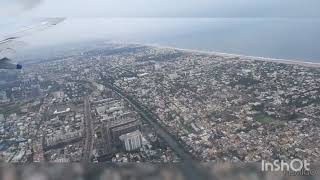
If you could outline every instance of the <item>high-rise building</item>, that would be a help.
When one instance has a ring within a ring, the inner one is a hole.
[[[120,119],[111,122],[107,122],[103,123],[103,125],[96,130],[98,152],[99,156],[103,156],[112,153],[114,149],[122,144],[120,139],[119,138],[121,135],[129,133],[138,130],[140,130],[142,122],[138,120],[133,118],[124,118],[126,119],[118,120]]]
[[[110,127],[109,129],[108,124],[104,125],[106,126],[100,127],[96,130],[97,141],[97,145],[98,155],[101,156],[106,155],[112,153],[112,142],[110,134]]]
[[[132,132],[136,130],[140,130],[141,124],[142,124],[141,121],[135,120],[136,119],[132,119],[128,120],[125,120],[118,124],[119,123],[114,123],[110,124],[109,129],[110,127],[110,134],[112,138],[112,143],[115,145],[120,145],[121,143],[120,139],[118,138],[122,135],[127,133]]]
[[[99,158],[107,157],[116,152],[119,147],[123,144],[119,138],[121,135],[136,131],[141,129],[142,122],[141,122],[137,113],[128,110],[123,100],[120,100],[109,98],[101,100],[95,101],[95,105],[97,105],[96,113],[100,118],[101,125],[95,129],[95,136],[96,134],[95,145],[97,150],[97,154]]]
[[[121,135],[119,138],[124,144],[125,149],[128,151],[132,151],[138,149],[142,146],[142,136],[140,131],[138,130],[136,130],[136,131]]]
[[[8,101],[7,96],[7,95],[6,91],[0,91],[0,102],[4,102]]]
[[[31,85],[31,95],[32,97],[36,97],[40,95],[41,93],[40,85]]]
[[[0,122],[4,122],[5,120],[5,118],[3,114],[0,114]]]

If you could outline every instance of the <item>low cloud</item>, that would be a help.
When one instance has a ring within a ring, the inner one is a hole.
[[[17,14],[22,11],[26,11],[30,10],[39,5],[44,1],[42,0],[1,0],[0,2],[1,12],[0,10],[0,15],[10,15]]]
[[[31,9],[40,4],[43,0],[11,0],[12,3],[15,3],[21,7],[26,10]]]

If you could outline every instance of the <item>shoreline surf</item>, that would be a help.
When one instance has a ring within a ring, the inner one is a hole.
[[[205,50],[190,49],[173,47],[174,46],[165,46],[156,44],[140,43],[128,43],[137,45],[154,47],[157,48],[168,49],[172,49],[186,52],[193,53],[197,53],[210,55],[214,55],[226,57],[235,57],[244,58],[241,60],[256,60],[272,62],[285,64],[298,65],[309,67],[319,68],[320,67],[320,63],[317,63],[299,60],[295,60],[276,58],[272,58],[257,56],[253,56],[240,54],[226,53],[213,51]]]

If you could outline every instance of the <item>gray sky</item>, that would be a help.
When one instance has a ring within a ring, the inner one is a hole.
[[[13,14],[26,17],[32,16],[39,17],[55,17],[59,16],[72,17],[149,17],[233,17],[320,17],[320,13],[319,9],[320,5],[320,0],[233,0],[0,0],[0,6],[1,8],[0,15],[11,15]]]
[[[303,58],[313,54],[317,54],[319,45],[314,43],[319,42],[320,12],[320,0],[200,0],[0,0],[0,36],[14,32],[23,27],[31,24],[34,17],[67,17],[66,21],[56,26],[40,32],[34,33],[21,39],[29,47],[63,44],[70,42],[97,39],[104,39],[128,42],[151,43],[187,48],[200,48],[220,51],[271,56],[278,57]],[[283,53],[288,51],[289,57]],[[129,19],[126,17],[141,17]],[[157,18],[146,18],[142,17],[153,17]],[[269,20],[274,18],[279,20]]]

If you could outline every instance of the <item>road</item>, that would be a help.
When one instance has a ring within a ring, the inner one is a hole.
[[[158,120],[153,114],[153,113],[148,110],[136,100],[132,97],[121,90],[121,89],[114,85],[109,83],[105,83],[105,85],[129,103],[141,116],[144,120],[154,128],[158,136],[164,140],[173,151],[181,158],[183,163],[182,166],[185,173],[187,179],[197,179],[202,180],[212,179],[210,180],[216,179],[215,177],[204,170],[200,167],[198,163],[194,160],[193,156],[183,147],[183,145],[176,141],[176,139],[163,127],[159,124]]]
[[[85,145],[84,145],[82,161],[87,162],[89,162],[91,159],[92,152],[93,146],[93,127],[92,122],[91,109],[89,99],[88,97],[85,97],[84,102],[84,117],[85,141]]]

